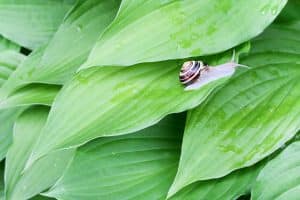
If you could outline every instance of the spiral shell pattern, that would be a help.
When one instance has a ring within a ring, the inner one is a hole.
[[[179,78],[181,83],[186,86],[190,85],[196,81],[200,76],[201,72],[201,70],[205,67],[203,62],[199,61],[188,61],[184,63],[180,71]]]

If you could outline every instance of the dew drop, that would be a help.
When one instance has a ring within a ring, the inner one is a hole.
[[[271,9],[271,13],[272,15],[276,15],[278,12],[278,7],[276,7],[278,6],[274,7]]]
[[[269,10],[269,5],[266,5],[260,9],[260,13],[263,15],[266,15]]]
[[[27,75],[28,78],[32,77],[34,72],[35,72],[35,69],[33,68],[29,70],[26,75]]]
[[[25,184],[23,187],[24,192],[25,191],[27,190],[27,186]]]
[[[76,29],[79,33],[80,32],[82,31],[82,26],[78,24],[77,26],[76,24]]]
[[[87,84],[88,82],[88,77],[84,76],[84,75],[79,73],[76,77],[76,79],[79,83],[83,84]]]

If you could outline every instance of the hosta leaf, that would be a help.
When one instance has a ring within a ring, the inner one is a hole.
[[[50,42],[45,50],[39,67],[35,67],[29,81],[36,81],[41,82],[45,81],[58,84],[63,83],[72,76],[71,75],[87,58],[98,37],[111,22],[115,16],[118,10],[121,0],[96,0],[90,1],[80,0],[66,18],[63,23],[59,28],[53,39]]]
[[[49,111],[47,107],[35,107],[27,110],[18,118],[15,124],[14,131],[13,144],[9,150],[6,158],[5,181],[5,193],[7,199],[27,199],[41,192],[49,187],[60,177],[73,156],[75,150],[63,150],[49,155],[41,159],[25,171],[24,166],[39,135],[41,129],[45,124]]]
[[[0,51],[7,50],[13,50],[18,51],[20,50],[20,46],[19,46],[16,44],[8,40],[1,36],[0,37]]]
[[[299,174],[300,166],[300,142],[295,142],[290,145],[282,152],[276,157],[267,164],[262,170],[257,178],[252,191],[252,200],[298,200],[300,195],[300,172]]]
[[[25,57],[21,54],[17,52],[10,50],[0,51],[0,88],[7,80],[11,74],[12,73],[13,73],[19,64],[22,63]]]
[[[0,99],[6,97],[15,90],[28,84],[35,83],[60,84],[64,83],[86,59],[91,49],[99,36],[105,28],[113,19],[117,11],[120,1],[118,0],[100,0],[86,1],[80,0],[66,17],[63,23],[58,30],[47,46],[42,47],[33,52],[26,61],[13,75],[2,89]]]
[[[14,122],[19,115],[22,111],[22,109],[14,108],[10,109],[2,110],[0,112],[0,160],[2,160],[5,156],[10,145],[12,141],[13,127]]]
[[[38,66],[41,57],[42,57],[45,46],[42,46],[31,53],[21,64],[10,76],[8,80],[3,84],[0,90],[0,102],[2,101],[18,89],[23,87],[27,84],[31,84],[28,81],[28,77],[33,73],[27,69],[30,66]]]
[[[276,26],[271,29],[277,29],[277,34],[268,34],[269,32],[259,38],[252,45],[255,52],[241,63],[255,67],[246,72],[238,74],[229,81],[224,87],[220,89],[199,107],[189,113],[184,137],[181,158],[177,175],[169,194],[170,196],[185,186],[199,180],[206,180],[223,176],[236,169],[252,165],[272,153],[287,141],[295,135],[300,126],[300,118],[298,117],[300,110],[300,103],[298,100],[300,96],[300,62],[299,55],[300,51],[294,52],[288,52],[285,45],[280,46],[276,41],[287,42],[294,37],[294,33],[299,35],[300,31],[292,26]],[[293,43],[289,43],[292,50],[299,49],[297,42],[300,40],[294,38]],[[263,51],[257,50],[263,40]],[[266,49],[271,44],[275,44],[271,50]],[[281,31],[281,36],[279,40],[278,35]],[[260,56],[256,57],[259,51]],[[280,61],[282,57],[286,58]]]
[[[83,71],[76,75],[72,81],[64,86],[61,92],[57,97],[54,103],[46,125],[32,155],[31,162],[40,157],[56,149],[67,148],[81,145],[92,139],[103,136],[110,136],[130,133],[144,128],[156,123],[161,119],[168,114],[180,112],[190,109],[201,103],[213,89],[227,80],[227,77],[210,83],[195,91],[185,91],[179,82],[178,74],[183,61],[167,61],[158,63],[147,63],[134,66],[129,68],[117,67],[93,68]]]
[[[54,34],[66,13],[71,7],[74,1],[75,0],[7,0],[1,0],[0,5],[0,34],[9,39],[19,44],[28,48],[33,49],[48,41],[50,37]]]
[[[23,109],[18,109],[14,108],[12,109],[0,110],[0,161],[4,158],[11,143],[12,137],[12,132],[13,124],[15,120],[18,116],[22,110]],[[3,82],[5,82],[10,75],[18,66],[23,60],[24,56],[16,52],[8,47],[6,47],[6,49],[2,51],[0,51],[0,89],[1,87]]]
[[[199,1],[191,0],[182,1],[178,0],[166,0],[162,1],[152,0],[145,2],[130,0],[123,0],[117,17],[97,42],[88,59],[81,69],[95,66],[112,65],[120,66],[125,65],[129,65],[144,62],[183,58],[217,53],[233,47],[252,38],[262,32],[265,27],[271,23],[286,3],[286,0],[261,0],[245,1],[225,0],[221,2],[218,0],[203,0]]]
[[[50,106],[52,103],[57,94],[61,88],[62,87],[58,85],[36,84],[32,84],[18,90],[4,100],[0,102],[0,109],[4,109],[14,107],[33,105],[46,105]]]
[[[186,187],[174,196],[169,199],[172,200],[210,200],[208,199],[217,200],[229,200],[236,199],[240,196],[247,194],[251,190],[252,186],[255,181],[257,176],[261,169],[264,164],[264,162],[251,167],[244,169],[239,170],[222,178],[205,181],[200,181],[192,184]]]
[[[136,133],[124,136],[101,138],[85,145],[76,151],[76,155],[68,169],[63,176],[46,195],[60,199],[70,200],[73,199],[86,199],[84,200],[107,199],[114,200],[125,199],[162,200],[166,198],[167,192],[176,173],[178,162],[182,135],[184,124],[184,117],[173,115],[161,121],[159,124]]]

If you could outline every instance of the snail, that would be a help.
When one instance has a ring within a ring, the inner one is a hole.
[[[235,72],[235,68],[238,67],[244,67],[249,68],[248,66],[239,64],[235,61],[235,51],[233,51],[233,55],[231,60],[228,62],[220,65],[214,66],[210,66],[207,64],[201,61],[190,61],[184,62],[180,71],[179,76],[179,80],[181,84],[185,86],[185,90],[192,90],[197,89],[206,84],[215,80],[229,76],[230,76]]]
[[[208,69],[208,65],[203,63],[202,61],[188,61],[184,63],[180,71],[179,77],[180,81],[183,85],[187,86],[192,84],[198,80],[200,76],[203,71]]]

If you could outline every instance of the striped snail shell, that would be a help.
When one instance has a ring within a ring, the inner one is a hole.
[[[180,82],[184,85],[187,86],[192,84],[198,80],[200,76],[201,72],[201,70],[205,69],[208,66],[201,61],[188,61],[184,63],[180,71],[179,78]]]

